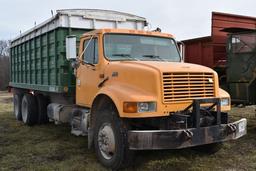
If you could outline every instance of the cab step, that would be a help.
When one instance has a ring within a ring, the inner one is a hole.
[[[88,134],[89,121],[90,111],[89,109],[80,108],[76,108],[72,110],[71,127],[71,134],[72,134],[76,136],[87,136]]]

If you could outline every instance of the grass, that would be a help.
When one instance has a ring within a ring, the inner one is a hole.
[[[29,127],[25,126],[21,122],[17,122],[12,111],[12,107],[10,94],[6,93],[0,92],[0,170],[72,170],[76,171],[81,170],[90,171],[97,170],[106,170],[97,161],[94,152],[87,149],[87,137],[76,137],[70,134],[70,127],[67,125],[57,125],[51,124]],[[245,108],[233,108],[230,114],[233,120],[243,117],[247,117],[249,121],[248,126],[248,134],[244,137],[238,140],[225,143],[223,149],[213,155],[208,155],[197,152],[191,149],[175,150],[151,151],[142,151],[137,153],[135,162],[133,167],[125,170],[135,170],[139,171],[146,170],[182,170],[200,171],[215,170],[240,171],[241,170],[256,170],[256,127],[255,106],[250,106]]]

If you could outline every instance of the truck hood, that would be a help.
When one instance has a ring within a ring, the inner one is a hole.
[[[132,86],[138,89],[139,88],[144,91],[145,90],[149,92],[153,92],[159,95],[162,88],[162,73],[168,72],[169,73],[182,73],[180,72],[187,73],[213,73],[217,77],[216,72],[210,68],[194,64],[184,63],[173,62],[153,61],[115,61],[117,62],[112,62],[108,64],[105,70],[105,74],[110,78],[109,82],[114,81],[119,85],[124,84],[128,86]]]
[[[194,64],[173,62],[151,61],[116,61],[108,64],[105,70],[105,75],[109,78],[105,85],[107,87],[111,87],[111,92],[118,91],[118,95],[123,92],[124,101],[152,101],[163,102],[160,104],[170,104],[174,102],[180,104],[186,101],[186,105],[189,105],[192,98],[206,98],[210,97],[210,98],[218,96],[218,92],[216,91],[218,88],[218,81],[216,72],[210,68]],[[174,109],[165,109],[169,111],[176,111],[182,109],[175,105],[170,105]],[[190,76],[186,73],[195,73]],[[173,89],[177,86],[177,91]],[[173,85],[175,87],[169,87]],[[173,73],[177,73],[176,75]]]
[[[143,67],[149,67],[157,70],[161,72],[198,72],[215,72],[212,69],[207,67],[195,64],[186,63],[176,62],[171,62],[153,61],[121,61],[120,64],[131,64],[139,66],[139,65]]]

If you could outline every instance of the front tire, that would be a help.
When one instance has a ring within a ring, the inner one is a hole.
[[[123,120],[118,117],[117,112],[115,112],[108,110],[103,110],[97,117],[95,125],[94,136],[94,143],[96,155],[98,159],[102,164],[104,166],[111,169],[115,170],[126,167],[130,165],[133,158],[134,152],[130,150],[129,149],[128,141],[127,139],[127,135],[128,127]]]
[[[30,94],[26,94],[23,96],[22,103],[22,119],[25,124],[31,126],[37,123],[38,116],[37,105],[36,100],[34,96]]]

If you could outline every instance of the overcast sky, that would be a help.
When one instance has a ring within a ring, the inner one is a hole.
[[[161,28],[163,32],[167,32],[175,35],[178,40],[186,39],[211,35],[211,12],[213,11],[237,14],[242,15],[252,16],[256,17],[256,0],[40,0],[0,0],[0,39],[11,39],[17,36],[21,30],[23,32],[34,26],[34,21],[38,24],[51,17],[51,10],[70,8],[85,8],[94,9],[92,8],[114,10],[135,14],[146,18],[151,24],[152,29],[159,27]]]

